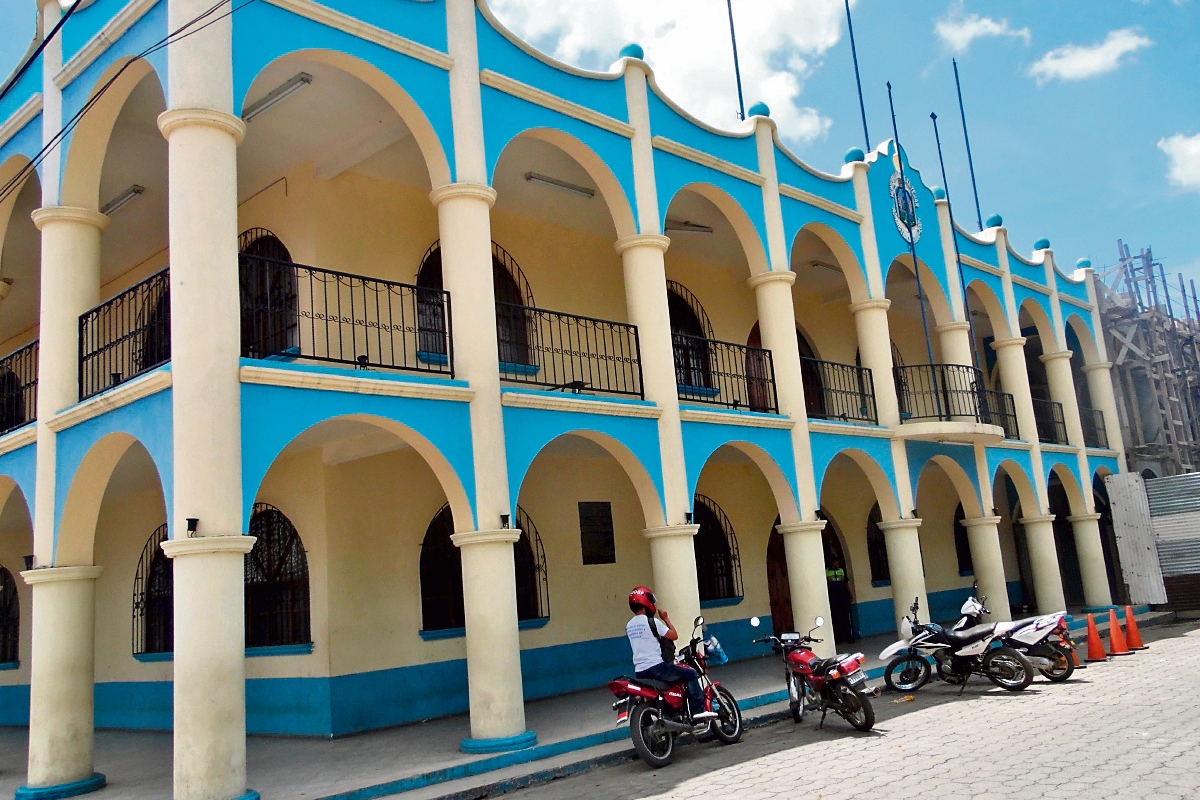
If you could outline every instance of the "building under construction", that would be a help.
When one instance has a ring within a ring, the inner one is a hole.
[[[1128,246],[1118,239],[1118,264],[1098,271],[1101,309],[1108,349],[1114,365],[1113,374],[1120,415],[1121,428],[1129,469],[1150,478],[1197,471],[1200,460],[1200,306],[1194,281],[1186,281],[1180,273],[1173,284],[1148,247],[1133,255]]]

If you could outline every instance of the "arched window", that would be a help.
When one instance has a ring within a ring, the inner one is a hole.
[[[711,498],[697,494],[694,498],[694,522],[699,525],[699,530],[694,538],[694,544],[700,601],[708,601],[743,597],[740,557],[735,533],[730,521],[723,511]]]
[[[713,338],[711,324],[700,302],[686,287],[674,281],[668,281],[668,309],[673,341],[674,359],[677,383],[684,396],[712,397],[712,383],[708,341]]]
[[[135,356],[136,362],[135,367],[137,372],[143,372],[171,360],[171,321],[170,310],[169,277],[163,273],[161,280],[153,280],[147,284],[149,312],[139,326],[139,349]]]
[[[451,540],[454,530],[452,513],[447,503],[440,509],[429,524],[422,545],[419,567],[422,602],[422,630],[428,631],[456,629],[465,627],[461,553]],[[548,579],[545,554],[536,526],[525,511],[518,506],[517,521],[522,536],[514,545],[514,558],[518,620],[549,618]]]
[[[289,251],[274,234],[264,228],[252,228],[239,235],[239,270],[242,356],[253,358],[263,358],[275,355],[298,353],[299,334],[297,278]]]
[[[954,540],[958,566],[960,576],[968,576],[974,574],[973,564],[967,528],[964,523],[965,513],[963,507],[960,503],[954,512],[953,524]]]
[[[154,531],[144,545],[135,576],[133,595],[133,631],[132,650],[135,655],[159,653],[169,653],[173,651],[173,568],[171,559],[162,551],[161,544],[168,539],[168,526],[164,523]]]
[[[248,532],[257,539],[253,548],[246,556],[244,566],[246,647],[276,646],[311,643],[310,620],[309,575],[306,555],[299,534],[288,518],[276,508],[266,503],[255,503]]]
[[[19,600],[16,582],[10,572],[5,567],[0,567],[0,664],[9,664],[19,662],[19,637],[20,619]]]
[[[890,570],[884,534],[879,526],[883,516],[877,502],[871,509],[867,519],[866,534],[869,561],[870,565],[872,585],[876,587],[890,585]]]
[[[824,389],[819,366],[815,363],[817,359],[814,348],[797,326],[796,333],[798,349],[801,360],[801,375],[807,413],[810,418],[823,419],[827,417]]]

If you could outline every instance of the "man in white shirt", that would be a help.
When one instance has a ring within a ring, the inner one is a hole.
[[[629,594],[629,606],[634,615],[626,626],[626,632],[631,646],[636,678],[657,680],[670,686],[687,680],[688,709],[691,719],[696,722],[716,718],[717,714],[705,708],[704,695],[696,671],[682,664],[669,664],[663,660],[661,640],[677,641],[678,634],[665,610],[656,608],[656,598],[648,587],[637,587]],[[656,614],[662,619],[655,619]]]

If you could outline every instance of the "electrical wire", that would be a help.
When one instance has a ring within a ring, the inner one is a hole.
[[[76,0],[67,9],[47,36],[43,37],[38,46],[0,90],[0,101],[4,98],[19,81],[30,67],[59,32],[70,17],[78,7],[80,2]],[[39,9],[39,16],[42,11]]]

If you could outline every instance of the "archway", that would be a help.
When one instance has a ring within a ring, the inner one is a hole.
[[[949,301],[941,284],[925,262],[918,260],[918,269],[914,270],[910,256],[902,255],[894,259],[887,269],[885,279],[885,296],[892,302],[888,312],[889,329],[894,343],[898,344],[904,364],[929,364],[931,350],[934,363],[944,363],[939,337],[935,333],[936,327],[954,321]],[[929,331],[927,348],[925,328]],[[921,273],[918,286],[917,270]]]
[[[932,458],[922,467],[916,486],[916,512],[921,521],[920,536],[929,602],[929,619],[936,621],[953,620],[975,581],[974,561],[963,520],[983,517],[979,493],[963,466],[949,456],[939,455]],[[983,586],[982,592],[994,595],[1003,583],[998,587]],[[994,597],[998,605],[1006,604],[1006,598]],[[981,553],[981,563],[986,564],[989,553]],[[993,576],[985,573],[982,577],[985,585]]]
[[[33,538],[31,514],[24,495],[11,478],[0,476],[0,725],[21,726],[28,724],[27,686],[30,682],[32,591],[18,575],[28,567],[26,556],[33,552]]]
[[[1020,521],[1026,516],[1040,515],[1038,496],[1025,468],[1013,461],[1007,460],[996,467],[992,482],[992,505],[1001,519],[998,525],[1010,607],[1013,619],[1027,617],[1037,609],[1032,563],[1024,528]],[[1001,601],[992,599],[993,608]]]
[[[0,375],[4,376],[0,389],[0,432],[10,430],[35,418],[37,365],[35,340],[40,310],[40,235],[30,216],[41,204],[41,185],[36,171],[31,171],[19,186],[15,186],[0,203],[0,295],[4,295],[0,309]],[[14,156],[0,166],[0,187],[5,187],[29,162],[23,157]]]

